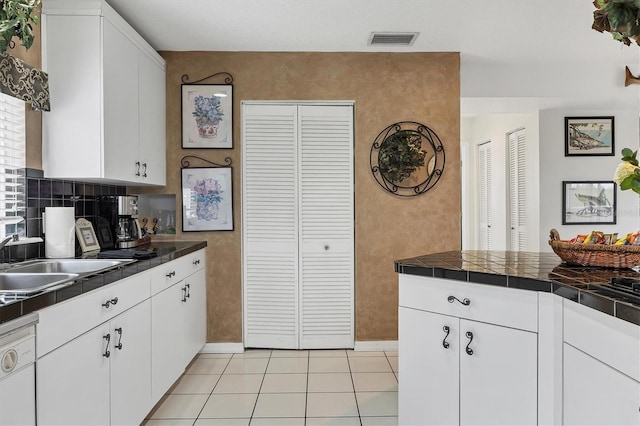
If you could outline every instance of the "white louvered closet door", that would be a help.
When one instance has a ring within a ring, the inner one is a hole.
[[[478,146],[478,171],[479,177],[478,181],[479,221],[479,250],[491,250],[493,245],[492,232],[492,197],[491,148],[491,142],[487,142]]]
[[[298,310],[298,245],[297,158],[297,110],[295,106],[277,105],[243,105],[243,246],[244,310],[244,343],[246,347],[257,347],[297,349],[299,345]]]
[[[349,106],[299,106],[299,161],[300,201],[299,205],[300,227],[300,305],[301,349],[353,347],[354,338],[353,333],[354,244],[353,211],[353,108]]]
[[[523,251],[527,251],[527,206],[526,183],[526,142],[525,129],[521,129],[508,134],[508,141],[509,163],[509,201],[510,223],[510,250]]]
[[[292,105],[245,103],[243,107],[243,174],[244,178],[243,213],[245,320],[245,346],[279,348],[332,348],[353,347],[354,256],[353,251],[353,109],[351,105]]]

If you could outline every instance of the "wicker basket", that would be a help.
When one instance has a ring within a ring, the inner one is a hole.
[[[555,253],[564,261],[568,264],[586,266],[592,266],[616,268],[630,268],[640,265],[640,246],[636,245],[608,245],[594,244],[572,243],[560,240],[559,232],[555,229],[550,230],[550,238],[549,243]]]

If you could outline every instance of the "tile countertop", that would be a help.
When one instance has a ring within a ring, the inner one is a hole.
[[[146,260],[140,260],[118,268],[84,278],[57,290],[47,291],[37,295],[0,306],[0,324],[7,322],[79,295],[150,269],[206,247],[206,241],[199,242],[193,241],[177,241],[159,240],[134,248],[139,251],[152,251],[157,253],[156,257]],[[95,258],[95,255],[85,255],[81,258]]]
[[[453,251],[433,254],[395,261],[395,271],[399,273],[441,278],[527,290],[549,292],[640,326],[640,304],[605,296],[594,292],[599,284],[608,284],[613,277],[640,278],[640,274],[630,269],[620,269],[592,267],[569,266],[563,263],[559,257],[553,253],[494,251]]]

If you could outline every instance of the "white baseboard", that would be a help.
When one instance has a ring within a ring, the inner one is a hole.
[[[356,341],[354,347],[354,351],[398,351],[398,341]],[[199,353],[244,353],[245,349],[243,343],[206,343]]]
[[[199,353],[244,353],[244,347],[243,343],[206,343]]]
[[[356,341],[354,347],[354,351],[398,351],[398,341]]]

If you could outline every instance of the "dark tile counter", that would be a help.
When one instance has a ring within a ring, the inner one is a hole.
[[[602,290],[600,285],[610,283],[611,279],[621,277],[640,279],[640,274],[630,269],[616,269],[610,268],[569,266],[563,263],[558,256],[553,253],[482,251],[453,251],[433,254],[395,261],[395,271],[399,273],[440,278],[535,291],[550,292],[640,326],[640,303],[636,300]]]
[[[171,261],[206,247],[207,242],[179,241],[160,240],[135,248],[139,251],[155,252],[158,256],[145,260],[138,260],[130,264],[98,274],[87,276],[57,290],[46,291],[28,298],[0,305],[0,324],[7,322],[52,305],[104,286]],[[86,255],[82,258],[95,258],[95,255]]]

